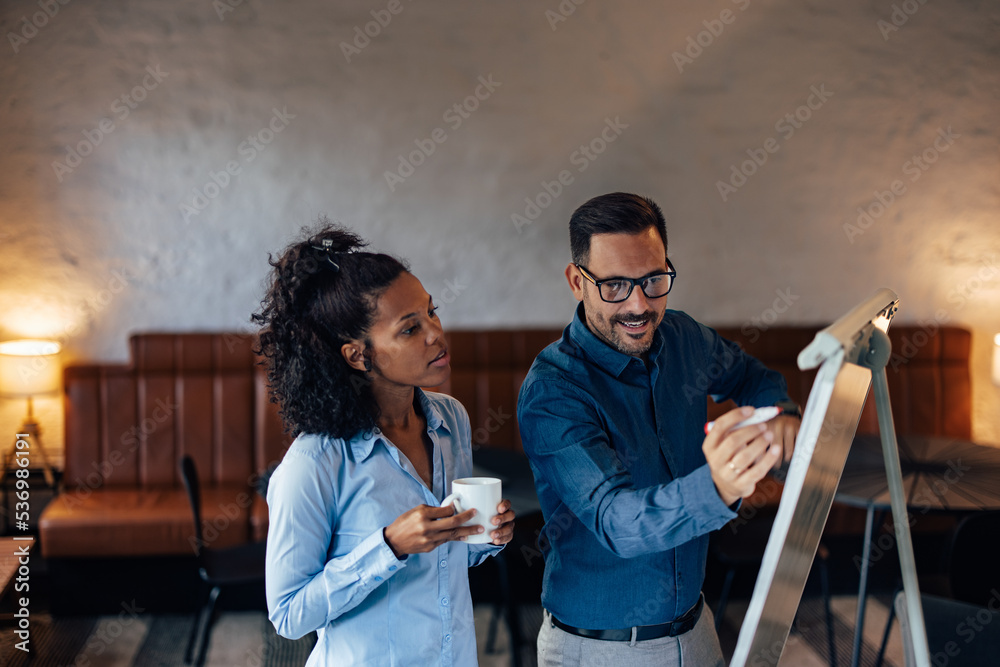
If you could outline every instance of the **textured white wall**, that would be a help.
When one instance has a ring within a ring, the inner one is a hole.
[[[244,329],[260,298],[268,251],[278,251],[300,227],[324,213],[359,230],[374,246],[406,256],[429,291],[447,302],[441,316],[451,328],[551,326],[568,322],[574,304],[561,274],[568,257],[566,222],[571,211],[590,196],[621,189],[651,195],[668,214],[671,253],[681,274],[670,303],[711,324],[755,325],[828,322],[881,285],[901,294],[900,321],[925,324],[948,321],[974,330],[975,437],[1000,442],[1000,392],[988,380],[992,334],[1000,329],[1000,125],[996,122],[1000,92],[999,8],[993,3],[949,0],[810,2],[759,0],[654,2],[592,0],[477,2],[246,0],[219,15],[225,0],[68,1],[65,5],[12,0],[0,7],[0,222],[0,339],[42,334],[64,340],[67,359],[124,360],[130,330]],[[391,188],[384,174],[433,136],[434,153]],[[62,442],[59,402],[39,401],[50,444]],[[373,11],[388,23],[352,54],[343,48],[373,19]],[[743,165],[752,174],[722,197],[719,185],[754,154],[763,165]],[[15,429],[24,404],[3,401],[0,418]],[[555,198],[538,195],[562,174],[565,184]],[[881,214],[875,193],[889,191],[898,190]],[[783,313],[768,312],[781,293],[792,303]],[[878,215],[858,226],[858,206]],[[527,211],[526,196],[545,207]],[[926,152],[926,171],[912,161]],[[604,151],[590,160],[580,148]]]

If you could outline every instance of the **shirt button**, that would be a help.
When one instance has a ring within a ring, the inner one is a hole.
[[[441,604],[444,606],[448,606],[449,604],[449,598],[447,597],[443,597],[441,601]]]
[[[375,581],[380,582],[382,581],[382,577],[378,576],[375,576],[374,579]]]
[[[445,638],[446,643],[450,643],[451,641],[451,635],[446,633]]]
[[[440,567],[442,568],[446,568],[447,566],[447,561],[443,559],[440,562]]]
[[[395,565],[392,565],[388,567],[389,571],[394,571],[397,569]]]

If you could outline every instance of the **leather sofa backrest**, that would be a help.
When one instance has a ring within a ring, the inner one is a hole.
[[[971,376],[969,365],[971,350],[971,332],[960,327],[944,326],[935,328],[900,325],[891,325],[889,335],[893,352],[886,369],[896,433],[946,436],[971,440]],[[804,406],[817,371],[799,371],[796,361],[798,354],[823,326],[777,327],[762,333],[753,329],[745,331],[729,328],[717,328],[721,335],[740,344],[747,352],[783,374],[788,384],[791,398]],[[873,399],[870,392],[858,426],[858,433],[878,433],[878,423]],[[717,407],[712,412],[717,415],[722,410]]]
[[[97,488],[101,486],[181,486],[177,462],[183,454],[193,455],[204,485],[237,482],[253,484],[255,474],[279,459],[291,441],[282,431],[276,405],[269,402],[264,369],[255,364],[254,336],[229,333],[202,333],[166,334],[137,334],[130,338],[132,364],[72,366],[65,368],[66,416],[66,454],[64,479],[67,486]]]
[[[969,367],[972,333],[959,327],[924,327],[896,325],[889,328],[893,354],[886,368],[895,426],[898,433],[937,435],[971,439],[971,377]],[[436,389],[457,397],[469,411],[473,434],[473,446],[496,447],[518,451],[522,448],[514,412],[521,383],[535,357],[547,345],[562,336],[562,329],[538,329],[534,330],[454,331],[448,334],[453,369],[450,382]],[[785,376],[791,398],[804,406],[817,371],[799,371],[797,364],[797,355],[825,325],[774,327],[764,331],[749,328],[717,327],[718,332]],[[878,426],[874,403],[869,396],[858,427],[858,433],[878,433]],[[713,418],[734,406],[709,402],[709,416]]]
[[[561,337],[562,329],[521,330],[453,331],[447,333],[452,370],[449,382],[433,389],[452,395],[464,405],[470,416],[473,446],[523,451],[515,414],[518,394],[525,376],[536,356],[548,345]]]
[[[255,363],[253,335],[229,333],[144,333],[130,337],[132,364],[71,366],[65,369],[66,413],[66,465],[64,479],[67,486],[98,488],[103,485],[181,487],[176,461],[187,452],[194,457],[204,484],[242,482],[252,484],[256,474],[280,459],[292,439],[283,432],[276,405],[269,402],[264,369]],[[971,379],[968,365],[972,334],[958,327],[895,326],[889,329],[894,351],[887,372],[897,432],[971,438]],[[435,389],[456,396],[470,413],[474,446],[522,450],[515,414],[518,390],[537,353],[562,335],[562,329],[449,331],[448,335],[453,370],[449,382]],[[816,372],[800,372],[795,359],[821,326],[773,327],[765,332],[721,327],[718,331],[785,376],[792,399],[804,404]],[[858,432],[878,432],[874,406],[869,399]],[[709,403],[710,416],[717,416],[726,408]]]

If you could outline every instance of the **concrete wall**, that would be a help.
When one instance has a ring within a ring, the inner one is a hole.
[[[488,2],[198,0],[110,1],[9,0],[0,9],[0,175],[0,338],[47,335],[63,340],[67,359],[124,360],[133,329],[244,329],[261,296],[267,253],[281,249],[300,227],[324,213],[362,232],[376,247],[401,254],[440,302],[447,327],[556,326],[569,320],[574,304],[561,273],[568,259],[566,221],[574,208],[592,195],[622,189],[651,195],[668,214],[671,255],[681,275],[669,302],[708,323],[756,326],[829,321],[882,285],[901,294],[900,321],[923,324],[956,323],[974,330],[975,437],[1000,442],[1000,393],[988,378],[993,333],[1000,330],[999,8],[993,3],[954,0],[625,2],[555,0]],[[54,399],[38,402],[51,448],[61,443],[60,404]],[[2,401],[0,419],[15,429],[24,403]]]

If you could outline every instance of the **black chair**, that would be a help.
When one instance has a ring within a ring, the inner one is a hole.
[[[736,575],[740,571],[758,572],[777,512],[777,506],[764,506],[758,510],[754,516],[740,525],[734,530],[728,524],[721,529],[711,534],[709,551],[712,558],[726,569],[714,618],[717,632],[722,624]],[[820,579],[821,595],[824,603],[829,655],[831,667],[837,666],[833,618],[829,581],[828,561],[829,553],[826,545],[819,543],[815,563]]]
[[[1000,613],[985,607],[940,597],[921,594],[921,605],[927,637],[929,653],[932,664],[953,667],[979,667],[998,664],[1000,653]],[[905,667],[917,667],[917,663],[912,646],[912,625],[907,615],[905,592],[901,590],[895,597],[893,608],[899,617],[903,641]]]
[[[997,567],[997,555],[1000,551],[1000,512],[978,512],[962,519],[953,530],[945,558],[947,577],[945,583],[922,576],[919,581],[921,596],[926,607],[926,598],[930,597],[936,600],[948,599],[978,608],[986,608],[1000,585],[1000,571]],[[876,663],[877,667],[881,667],[902,590],[900,585],[893,594],[897,602],[890,611]],[[925,617],[929,636],[931,632],[931,621]]]
[[[206,602],[195,618],[185,653],[185,664],[191,664],[199,627],[202,627],[196,666],[202,667],[205,661],[212,628],[216,618],[216,604],[223,587],[258,583],[263,584],[265,572],[265,542],[255,542],[222,549],[211,548],[205,544],[202,531],[200,486],[195,464],[191,456],[184,456],[180,462],[181,473],[192,509],[196,541],[196,554],[198,561],[201,584],[209,589]]]
[[[948,570],[951,595],[956,600],[983,607],[987,605],[1000,585],[1000,571],[997,566],[997,555],[1000,551],[1000,512],[980,512],[963,518],[956,527],[950,549],[948,560]]]

